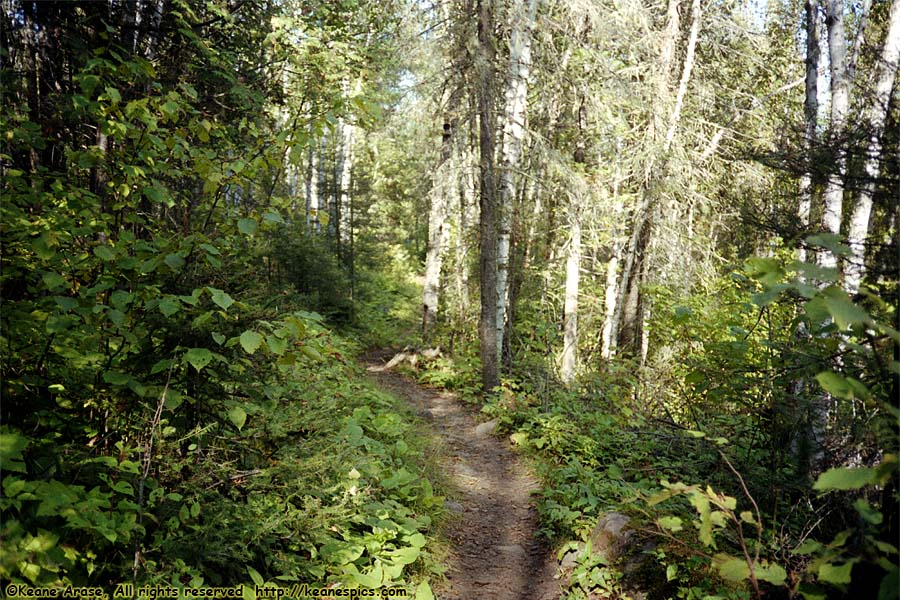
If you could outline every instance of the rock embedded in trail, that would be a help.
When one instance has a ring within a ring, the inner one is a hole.
[[[475,435],[479,437],[486,437],[492,435],[496,429],[498,425],[498,419],[493,419],[486,422],[482,423],[475,427]]]

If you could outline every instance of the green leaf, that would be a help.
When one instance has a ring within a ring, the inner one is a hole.
[[[247,330],[242,333],[239,339],[241,345],[247,353],[252,354],[260,347],[263,339],[262,335],[252,330]]]
[[[835,286],[831,286],[822,292],[826,308],[838,326],[843,330],[847,329],[855,325],[871,322],[871,318],[867,312],[852,302],[847,294],[841,289]]]
[[[117,481],[112,487],[113,490],[119,493],[126,494],[124,495],[134,496],[134,490],[131,484],[125,481]]]
[[[158,307],[160,311],[164,316],[168,317],[178,312],[181,308],[181,303],[176,297],[167,297],[160,300]]]
[[[226,311],[235,302],[230,295],[222,290],[214,288],[209,288],[213,302]]]
[[[281,215],[275,212],[271,211],[267,211],[263,216],[263,218],[266,222],[283,224],[285,222]]]
[[[868,501],[864,498],[859,498],[854,502],[854,506],[862,518],[869,523],[876,525],[880,525],[883,521],[884,515],[880,512],[872,507]]]
[[[402,565],[406,565],[414,563],[418,559],[421,554],[420,548],[412,547],[405,547],[391,552],[391,559],[394,564]]]
[[[897,596],[897,590],[900,589],[900,569],[895,567],[884,576],[880,586],[877,600],[896,600]]]
[[[165,256],[164,262],[173,270],[178,270],[185,265],[185,259],[177,254],[171,253]]]
[[[259,572],[252,567],[248,565],[246,568],[249,575],[252,581],[258,586],[264,586],[264,581],[262,577]]]
[[[850,583],[851,579],[851,571],[856,561],[855,559],[838,566],[828,563],[823,564],[819,567],[818,574],[819,581],[829,583],[841,585]]]
[[[750,568],[746,560],[733,557],[723,554],[717,554],[715,558],[719,574],[722,578],[728,581],[738,582],[750,577]]]
[[[809,236],[806,239],[807,243],[811,245],[827,249],[838,256],[849,256],[852,252],[848,245],[842,244],[842,236],[832,233],[822,233]]]
[[[434,600],[434,595],[428,581],[423,580],[416,589],[415,600]]]
[[[847,468],[842,467],[831,469],[820,475],[812,488],[818,490],[852,490],[859,489],[875,482],[877,475],[877,471],[872,468]]]
[[[115,254],[109,246],[105,245],[100,245],[93,248],[93,254],[102,260],[107,262],[111,261],[115,259]]]
[[[51,291],[59,291],[68,287],[68,282],[64,277],[54,272],[47,272],[42,275],[42,280],[47,289]]]
[[[872,397],[865,385],[853,378],[849,377],[844,377],[833,372],[827,371],[818,374],[816,378],[823,389],[830,394],[835,397],[848,400],[857,399],[866,400]]]
[[[246,235],[250,235],[254,234],[257,230],[258,226],[257,222],[253,219],[247,218],[243,218],[238,221],[238,228],[240,232]]]
[[[287,347],[287,340],[282,339],[272,335],[266,336],[266,341],[269,348],[273,353],[279,356],[283,355]]]
[[[779,261],[769,258],[754,257],[747,260],[746,265],[749,276],[756,279],[766,287],[770,287],[778,283],[783,279],[785,272]]]
[[[758,579],[779,586],[783,585],[787,578],[787,574],[784,568],[777,564],[771,564],[766,566],[756,565],[755,568],[755,574]]]
[[[676,516],[666,516],[658,519],[659,525],[663,528],[669,530],[673,532],[681,531],[683,528],[683,523],[682,519]]]
[[[213,353],[209,350],[205,348],[194,348],[187,351],[184,356],[184,359],[190,364],[199,372],[213,360]]]
[[[226,340],[225,336],[220,333],[216,332],[211,334],[213,339],[217,344],[222,345],[225,341]]]
[[[707,546],[714,546],[714,541],[712,535],[712,531],[713,521],[710,508],[709,500],[699,492],[690,494],[689,502],[695,507],[700,517],[699,536],[701,542]]]
[[[121,97],[120,93],[116,88],[112,87],[105,87],[106,97],[110,100],[112,104],[117,104],[121,101]]]
[[[677,578],[678,570],[678,564],[667,564],[666,575],[667,581],[672,581]]]
[[[359,558],[364,553],[364,546],[357,544],[353,544],[342,541],[332,540],[323,545],[320,551],[322,558],[331,564],[342,565],[351,563]]]
[[[239,430],[241,430],[245,423],[247,418],[247,414],[242,408],[238,407],[234,407],[227,412],[228,417],[232,424]]]
[[[26,472],[25,466],[22,455],[29,442],[28,439],[17,432],[10,431],[8,432],[0,433],[0,464],[3,470],[22,473]]]

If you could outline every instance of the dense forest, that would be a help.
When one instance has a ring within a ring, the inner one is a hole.
[[[378,597],[539,599],[527,581],[494,593],[461,592],[453,524],[473,513],[441,462],[451,422],[429,418],[365,369],[377,357],[415,390],[435,390],[488,423],[492,443],[511,448],[537,487],[529,491],[534,532],[554,572],[555,599],[896,599],[900,593],[900,80],[900,0],[2,0],[0,101],[0,295],[0,581],[7,597],[76,597],[79,591],[133,599],[232,588],[246,599],[267,597],[266,586],[290,589],[374,590]],[[500,539],[467,561],[524,563],[520,547]],[[488,499],[506,485],[501,478],[482,491]]]

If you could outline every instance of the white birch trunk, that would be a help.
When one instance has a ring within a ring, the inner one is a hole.
[[[497,266],[497,334],[498,356],[502,356],[502,349],[507,311],[508,275],[512,210],[515,191],[514,176],[519,164],[527,103],[528,80],[531,61],[532,32],[535,24],[538,0],[527,0],[527,4],[520,0],[513,7],[511,12],[512,28],[510,43],[510,57],[504,106],[500,173],[499,178],[499,220]]]
[[[668,151],[674,138],[679,123],[682,108],[693,66],[695,50],[700,26],[701,7],[700,0],[692,0],[691,25],[684,64],[675,103],[671,116],[668,130],[665,139],[663,149],[664,153]]]
[[[344,249],[348,249],[352,235],[350,224],[351,218],[351,199],[352,171],[354,162],[355,126],[352,121],[346,121],[344,125],[341,138],[341,166],[337,183],[338,201],[338,211],[339,221],[337,228],[339,232],[341,245]]]
[[[868,232],[876,179],[879,173],[880,159],[882,148],[881,139],[884,129],[891,93],[897,74],[900,58],[900,0],[893,0],[890,9],[887,35],[883,47],[876,73],[875,94],[869,109],[869,139],[864,164],[865,179],[856,200],[849,225],[848,239],[852,254],[845,265],[844,274],[844,288],[851,295],[857,293],[865,273],[865,249],[864,245]]]
[[[576,370],[577,348],[577,325],[581,251],[581,227],[582,223],[580,191],[576,191],[572,199],[571,215],[570,219],[571,235],[569,243],[566,264],[565,294],[563,327],[564,331],[564,340],[560,372],[561,379],[566,385],[571,384],[574,380]]]
[[[805,100],[804,108],[805,118],[805,134],[803,145],[805,156],[804,160],[809,161],[810,153],[817,139],[818,91],[818,65],[820,56],[819,35],[818,0],[807,0],[805,5],[806,15],[806,55]],[[813,188],[812,183],[811,164],[800,178],[799,188],[800,196],[798,207],[798,216],[801,228],[805,230],[809,227]],[[798,251],[798,261],[806,262],[807,254],[805,247],[801,245]]]
[[[305,219],[306,225],[306,231],[309,235],[316,228],[314,222],[318,222],[316,217],[318,209],[317,186],[315,185],[316,169],[316,153],[314,144],[309,145],[305,178],[305,195],[306,215]]]
[[[322,232],[322,224],[325,223],[326,231],[329,217],[329,199],[330,195],[327,188],[327,143],[325,135],[320,140],[318,151],[317,164],[316,183],[317,191],[316,195],[317,201],[314,225],[314,229],[318,232]]]
[[[616,342],[613,322],[616,314],[618,282],[618,273],[624,241],[622,237],[623,233],[620,224],[624,215],[624,203],[618,192],[619,179],[618,172],[614,179],[612,192],[614,205],[613,232],[611,255],[607,267],[604,300],[605,314],[601,337],[601,357],[608,360],[613,356]]]
[[[826,20],[830,61],[831,85],[831,101],[830,122],[832,134],[839,136],[843,131],[849,104],[849,83],[846,66],[846,42],[843,21],[843,0],[826,0]],[[839,147],[833,168],[827,179],[824,195],[824,210],[822,220],[822,225],[825,231],[835,234],[840,233],[844,187],[843,180],[846,169],[846,152]],[[822,267],[837,268],[837,256],[828,249],[822,249],[817,254],[817,263]]]

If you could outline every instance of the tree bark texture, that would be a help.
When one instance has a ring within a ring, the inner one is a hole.
[[[822,227],[827,233],[840,234],[844,186],[843,180],[846,170],[847,160],[843,142],[844,126],[849,105],[849,83],[846,66],[846,41],[843,20],[843,0],[826,0],[826,21],[830,62],[831,94],[830,126],[832,138],[836,143],[835,161],[828,175],[824,195],[824,209],[822,219]],[[822,267],[837,268],[837,256],[829,249],[822,249],[817,254],[817,263]]]
[[[477,110],[479,118],[480,179],[479,183],[480,201],[480,272],[481,310],[479,326],[480,348],[482,367],[482,386],[485,393],[491,393],[499,384],[499,368],[497,314],[497,252],[498,246],[497,231],[498,227],[496,194],[494,178],[494,119],[493,115],[494,93],[494,32],[492,0],[477,0],[478,33],[477,82]]]
[[[844,288],[850,294],[857,294],[866,270],[865,259],[865,243],[869,228],[869,223],[881,159],[882,149],[881,139],[885,126],[892,91],[900,64],[900,0],[893,0],[890,7],[887,33],[883,46],[875,77],[875,92],[868,110],[869,137],[863,167],[865,177],[854,205],[849,225],[848,238],[852,254],[846,262],[844,272]]]
[[[502,355],[502,349],[507,312],[509,268],[513,205],[515,194],[515,184],[514,177],[520,162],[522,141],[524,137],[529,73],[531,62],[531,45],[538,0],[519,1],[515,2],[511,14],[512,26],[510,44],[510,52],[503,111],[501,158],[499,177],[499,221],[497,267],[497,333],[498,355]]]
[[[439,301],[441,272],[444,255],[449,237],[449,229],[447,221],[448,207],[454,183],[455,172],[451,158],[453,150],[452,140],[453,134],[450,120],[447,116],[443,125],[440,159],[435,174],[430,196],[431,202],[429,215],[423,298],[423,312],[422,329],[423,341],[428,345],[436,321]]]
[[[807,166],[800,179],[799,190],[800,195],[798,207],[798,216],[801,228],[805,229],[809,227],[813,191],[812,168],[810,155],[817,139],[818,93],[818,67],[820,54],[819,35],[818,0],[808,0],[805,4],[806,20],[806,46],[805,101],[804,105],[805,129],[803,144]],[[807,257],[806,250],[801,244],[798,254],[798,260],[805,261]]]

